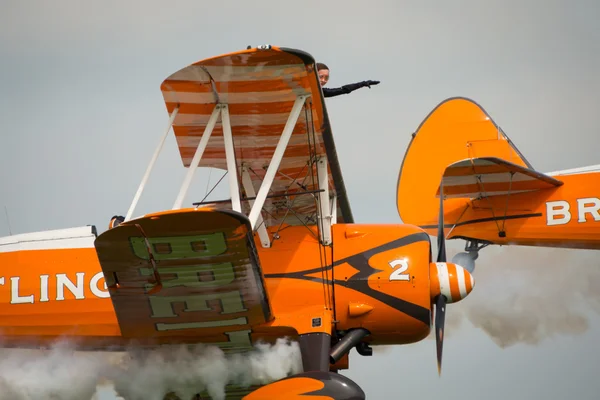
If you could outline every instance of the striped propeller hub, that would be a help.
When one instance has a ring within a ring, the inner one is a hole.
[[[475,282],[473,276],[464,268],[457,264],[444,262],[430,263],[430,272],[431,292],[432,298],[436,298],[440,294],[444,295],[447,299],[447,303],[455,303],[465,298],[473,289]]]

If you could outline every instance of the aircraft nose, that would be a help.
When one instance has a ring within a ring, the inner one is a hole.
[[[431,289],[432,298],[436,297],[440,294],[444,295],[447,299],[447,303],[455,303],[465,298],[473,290],[475,283],[473,276],[464,268],[458,264],[446,262],[441,262],[437,263],[431,263],[430,269]]]

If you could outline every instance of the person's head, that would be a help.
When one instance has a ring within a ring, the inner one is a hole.
[[[321,86],[325,86],[329,79],[329,68],[323,63],[317,63],[317,69]]]

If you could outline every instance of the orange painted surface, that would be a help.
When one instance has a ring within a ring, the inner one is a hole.
[[[280,232],[281,237],[268,249],[257,247],[272,319],[263,323],[259,320],[235,329],[253,329],[252,340],[265,339],[272,342],[281,336],[312,332],[332,332],[335,313],[336,329],[345,329],[362,326],[373,332],[367,339],[373,343],[410,343],[421,339],[429,333],[430,309],[429,238],[416,227],[397,225],[348,225],[334,225],[335,254],[329,253],[323,269],[320,260],[318,242],[305,227],[290,227]],[[5,339],[17,343],[51,339],[60,335],[77,338],[84,344],[95,346],[100,338],[112,343],[124,343],[131,337],[152,343],[179,342],[225,342],[224,330],[204,328],[192,329],[188,333],[152,330],[155,322],[199,322],[216,319],[209,313],[222,311],[228,290],[222,290],[205,313],[186,313],[184,303],[176,304],[168,309],[172,316],[152,320],[152,308],[147,301],[154,279],[149,273],[137,275],[137,280],[131,280],[131,273],[118,275],[122,287],[111,289],[114,298],[100,298],[89,289],[90,278],[102,272],[93,248],[64,250],[0,253],[4,285],[0,286],[3,306],[0,324]],[[64,293],[65,300],[57,300],[55,275],[63,272],[73,281],[78,273],[83,273],[84,298],[77,299],[66,289]],[[117,241],[110,257],[103,256],[109,276],[111,270],[120,270],[118,265],[134,265],[138,268],[147,268],[147,260],[136,261],[125,256]],[[407,279],[389,280],[395,269],[388,263],[396,258],[408,260]],[[357,303],[373,307],[368,312],[355,316],[350,316],[350,304]],[[133,229],[123,224],[105,233],[106,238],[115,238]],[[44,274],[48,274],[48,301],[40,302],[43,291],[39,277]],[[11,277],[20,277],[18,291],[10,291]],[[309,321],[316,316],[323,318],[321,327],[311,327]],[[175,288],[165,288],[156,295],[173,296]],[[120,328],[112,303],[123,313]],[[160,270],[164,285],[175,278]],[[105,293],[102,279],[97,282],[95,293]],[[147,235],[159,235],[146,225]],[[236,318],[246,313],[231,313],[227,318]],[[34,303],[24,301],[25,296],[33,296]],[[10,304],[11,299],[20,299],[22,304]],[[241,289],[252,287],[233,283]],[[145,322],[149,317],[153,322],[149,325]],[[189,220],[189,213],[181,212]]]
[[[264,289],[260,267],[256,264],[248,245],[250,227],[244,215],[200,208],[150,214],[144,217],[122,223],[117,227],[103,233],[95,242],[102,268],[107,276],[112,298],[123,336],[140,341],[214,342],[225,348],[251,347],[250,328],[272,319],[267,294]]]
[[[461,198],[446,198],[444,205],[445,232],[448,238],[465,238],[486,241],[496,244],[513,245],[547,246],[573,248],[600,249],[600,172],[554,176],[563,184],[556,186],[533,180],[518,182],[486,183],[482,186],[475,184],[449,186],[448,193],[456,196],[477,191],[483,193],[481,199]],[[508,138],[479,105],[467,99],[458,98],[445,101],[432,111],[416,132],[405,155],[398,181],[397,203],[399,215],[403,222],[418,225],[432,235],[436,235],[438,219],[439,200],[436,196],[445,168],[460,160],[487,157],[496,157],[536,172]],[[568,203],[569,212],[564,221],[551,221],[562,217],[549,215],[553,206],[559,208]],[[455,179],[458,175],[467,176],[464,170],[448,170],[446,177]],[[484,195],[495,191],[505,191],[509,194]],[[534,189],[528,192],[516,193],[519,189]],[[587,212],[583,214],[581,206],[588,206]],[[506,237],[501,237],[500,232],[504,232]]]
[[[300,400],[308,399],[313,400],[357,399],[363,399],[367,397],[362,389],[354,382],[345,376],[330,372],[313,372],[285,378],[269,384],[257,389],[243,398],[243,400],[295,399]]]
[[[446,220],[448,224],[458,220],[460,225],[451,232],[449,238],[461,237],[476,238],[498,244],[542,246],[550,246],[570,248],[600,249],[600,173],[559,176],[564,184],[558,188],[526,193],[513,194],[509,196],[496,196],[470,202],[470,206],[459,221],[458,215],[462,210],[455,209]],[[483,219],[493,217],[489,207],[493,208],[495,217],[502,217],[506,209],[506,217],[511,219],[477,222]],[[562,207],[561,202],[566,202],[569,208],[568,213],[560,213]],[[498,237],[499,230],[506,231],[506,238]],[[586,212],[581,206],[592,206],[592,211]],[[567,218],[564,222],[558,221],[563,215]],[[553,206],[559,214],[552,215]],[[579,206],[578,199],[585,200]]]
[[[561,181],[528,168],[517,165],[496,157],[480,157],[461,160],[451,164],[445,169],[440,187],[435,195],[439,197],[443,185],[444,198],[460,197],[465,198],[479,198],[507,194],[511,194],[528,191],[528,192],[545,189],[551,189],[563,185]]]
[[[526,167],[527,163],[508,139],[482,108],[467,99],[452,99],[442,103],[431,112],[417,129],[408,147],[399,172],[397,195],[397,204],[399,215],[403,222],[422,225],[432,212],[436,215],[439,205],[436,195],[445,168],[455,161],[475,157],[486,157],[495,156],[518,165]],[[444,205],[445,211],[461,207],[466,203],[466,199],[448,199]]]
[[[0,274],[9,282],[12,276],[23,276],[18,296],[41,291],[47,286],[50,293],[54,281],[36,283],[45,272],[85,273],[87,277],[99,274],[104,270],[113,298],[86,297],[75,300],[36,302],[32,304],[10,304],[12,294],[4,284],[7,317],[0,322],[0,327],[8,344],[23,344],[51,340],[58,335],[78,337],[88,346],[99,346],[97,339],[105,339],[114,344],[124,343],[133,338],[148,344],[185,341],[223,342],[226,338],[222,329],[211,327],[196,328],[195,333],[180,328],[177,333],[152,330],[148,311],[161,316],[161,324],[177,323],[183,324],[224,321],[220,313],[249,319],[242,327],[253,326],[250,341],[261,339],[274,340],[278,337],[319,330],[329,332],[334,319],[332,297],[323,297],[323,283],[305,284],[309,300],[304,302],[306,315],[320,316],[322,325],[315,327],[294,310],[296,299],[283,295],[275,300],[268,297],[277,291],[271,285],[267,291],[254,287],[260,274],[285,272],[288,268],[299,269],[318,260],[316,242],[306,245],[315,258],[309,262],[299,260],[296,264],[282,264],[281,259],[269,259],[265,252],[278,252],[278,246],[267,250],[259,246],[260,267],[253,272],[241,260],[235,273],[237,280],[229,287],[230,303],[224,302],[225,288],[209,292],[214,299],[162,302],[157,306],[149,295],[160,293],[184,297],[199,293],[189,283],[205,285],[216,271],[206,271],[206,277],[189,268],[194,265],[182,261],[170,268],[189,269],[164,277],[162,289],[157,283],[151,262],[144,250],[142,235],[132,226],[123,224],[104,233],[97,241],[101,265],[88,241],[84,250],[68,246],[61,251],[49,250],[8,251],[1,254]],[[268,228],[297,225],[306,231],[298,217],[310,215],[317,209],[312,195],[294,195],[294,191],[310,191],[318,188],[316,158],[327,156],[327,178],[330,195],[338,192],[338,223],[352,219],[341,177],[314,60],[309,54],[297,50],[274,47],[267,50],[250,49],[209,58],[190,65],[169,76],[160,86],[168,112],[177,104],[181,107],[173,126],[183,164],[187,167],[204,130],[209,115],[217,102],[227,104],[237,162],[247,166],[257,192],[289,115],[293,99],[298,95],[309,95],[292,134],[269,194],[287,194],[286,200],[293,202],[291,213],[281,207],[282,198],[268,198],[264,206],[263,221]],[[200,165],[226,168],[222,117],[216,125]],[[194,230],[182,223],[151,229],[155,216],[172,221],[178,218],[178,210],[154,213],[137,221],[153,235],[190,233]],[[232,239],[230,258],[249,256],[247,245]],[[217,223],[206,231],[235,233],[236,226]],[[240,304],[233,294],[235,290],[242,291],[243,303],[249,310],[227,313]],[[153,243],[156,257],[168,251],[168,243]],[[185,274],[189,286],[183,288],[169,287],[168,281],[182,281]],[[201,210],[215,212],[215,208],[229,208],[228,204],[219,203]],[[294,244],[284,257],[289,257],[306,243]],[[259,310],[256,300],[264,296],[261,306],[268,305],[272,311]],[[247,293],[253,293],[255,303],[245,303]],[[244,214],[250,211],[247,201],[242,201]],[[290,227],[281,238],[295,235]],[[135,244],[130,241],[131,235],[138,236]],[[298,284],[287,281],[282,286]],[[24,316],[33,316],[22,323]],[[75,256],[82,251],[86,257]]]
[[[304,52],[274,48],[267,50],[250,49],[200,61],[173,74],[160,85],[168,111],[180,106],[173,128],[184,167],[189,165],[216,102],[228,104],[237,168],[248,167],[254,188],[258,192],[297,94],[311,95],[300,114],[262,212],[272,246],[264,249],[246,216],[250,211],[247,190],[242,190],[242,213],[232,212],[230,203],[222,202],[201,208],[160,211],[121,224],[95,238],[90,235],[71,241],[68,232],[47,234],[51,239],[35,243],[36,232],[17,243],[0,242],[0,332],[5,346],[33,346],[62,337],[77,341],[83,349],[130,344],[205,343],[216,345],[227,351],[249,350],[258,341],[275,342],[277,338],[312,333],[334,333],[362,326],[371,332],[364,340],[372,344],[411,344],[427,337],[432,323],[432,297],[444,289],[457,299],[467,290],[458,285],[460,274],[444,275],[445,286],[434,276],[438,266],[431,263],[430,239],[424,230],[412,225],[353,224],[313,59]],[[434,178],[444,171],[436,167],[419,178],[401,182],[403,203],[411,217],[427,221],[431,210],[436,210]],[[333,246],[321,246],[314,218],[319,206],[313,191],[319,187],[317,160],[327,157],[326,176],[329,194],[337,197],[337,224],[332,225]],[[326,395],[300,396],[310,392],[328,393],[327,380],[297,377],[264,387],[247,399],[257,399],[286,391],[288,397],[327,399]],[[199,165],[226,169],[222,121],[218,122]],[[488,128],[482,140],[471,145],[470,155],[502,154],[519,165],[525,165],[506,141],[495,143]],[[347,356],[330,368],[348,368]],[[404,165],[409,169],[424,161],[418,157]],[[451,213],[466,202],[460,199],[448,208]],[[469,125],[462,127],[478,133],[482,125]]]
[[[116,338],[120,336],[120,331],[114,311],[94,248],[72,249],[36,250],[0,253],[0,335],[6,345],[11,343],[11,337],[26,337],[26,341],[32,342],[52,340],[62,336],[77,337],[84,343],[102,342],[106,338]]]
[[[333,311],[333,297],[335,293],[335,320],[339,321],[334,327],[342,330],[354,327],[365,327],[373,333],[366,340],[376,344],[393,343],[408,343],[417,341],[428,335],[430,318],[429,239],[419,228],[400,225],[352,225],[338,224],[333,226],[334,254],[328,253],[326,257],[329,265],[333,259],[334,268],[321,268],[318,243],[305,227],[292,227],[281,231],[281,238],[269,249],[259,248],[259,253],[264,269],[269,296],[275,317],[291,321],[299,321],[310,316],[310,312],[303,316],[303,310],[309,311],[317,306]],[[395,269],[388,263],[396,259],[407,259],[408,269],[404,275],[409,279],[389,280]],[[354,317],[350,315],[350,303],[360,303],[373,307],[371,311]],[[356,237],[346,238],[347,232],[361,232]],[[335,285],[327,284],[334,279]]]
[[[317,392],[325,387],[324,383],[319,380],[306,377],[296,377],[275,382],[258,389],[243,398],[245,400],[267,400],[271,399],[322,400],[334,400],[334,398],[327,396],[306,394],[313,392]]]
[[[273,46],[269,49],[252,49],[234,52],[198,61],[173,73],[162,82],[161,90],[168,114],[180,107],[172,125],[183,166],[189,166],[207,126],[211,115],[219,103],[227,105],[237,166],[245,165],[257,193],[260,187],[285,127],[297,96],[308,95],[295,124],[280,165],[269,192],[270,196],[299,191],[313,191],[318,189],[317,168],[314,162],[318,157],[327,156],[329,193],[340,193],[338,200],[337,222],[352,222],[343,182],[337,161],[331,130],[326,114],[324,99],[312,56],[301,51]],[[312,196],[303,195],[293,198],[292,213],[281,207],[282,197],[266,198],[264,218],[266,227],[284,224],[302,226],[295,214],[307,216],[317,211]],[[217,121],[200,161],[200,166],[227,169],[223,130],[222,115]],[[243,202],[243,213],[248,215],[251,209]]]

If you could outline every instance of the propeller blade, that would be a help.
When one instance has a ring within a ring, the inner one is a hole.
[[[435,330],[437,353],[438,376],[441,375],[442,356],[444,333],[445,313],[447,298],[442,294],[436,297],[435,318]],[[443,205],[444,201],[443,186],[443,181],[440,185],[440,199],[437,237],[438,247],[437,262],[446,262],[447,259],[445,243],[444,222],[444,209]]]
[[[443,201],[444,203],[443,194],[443,182],[440,185],[440,202],[438,222],[438,234],[437,232],[438,249],[437,262],[446,262],[445,234],[444,233],[444,216]]]
[[[445,313],[446,305],[446,297],[443,295],[439,295],[436,300],[435,321],[435,331],[436,339],[437,355],[438,375],[442,376],[441,375],[442,354],[444,334]]]

